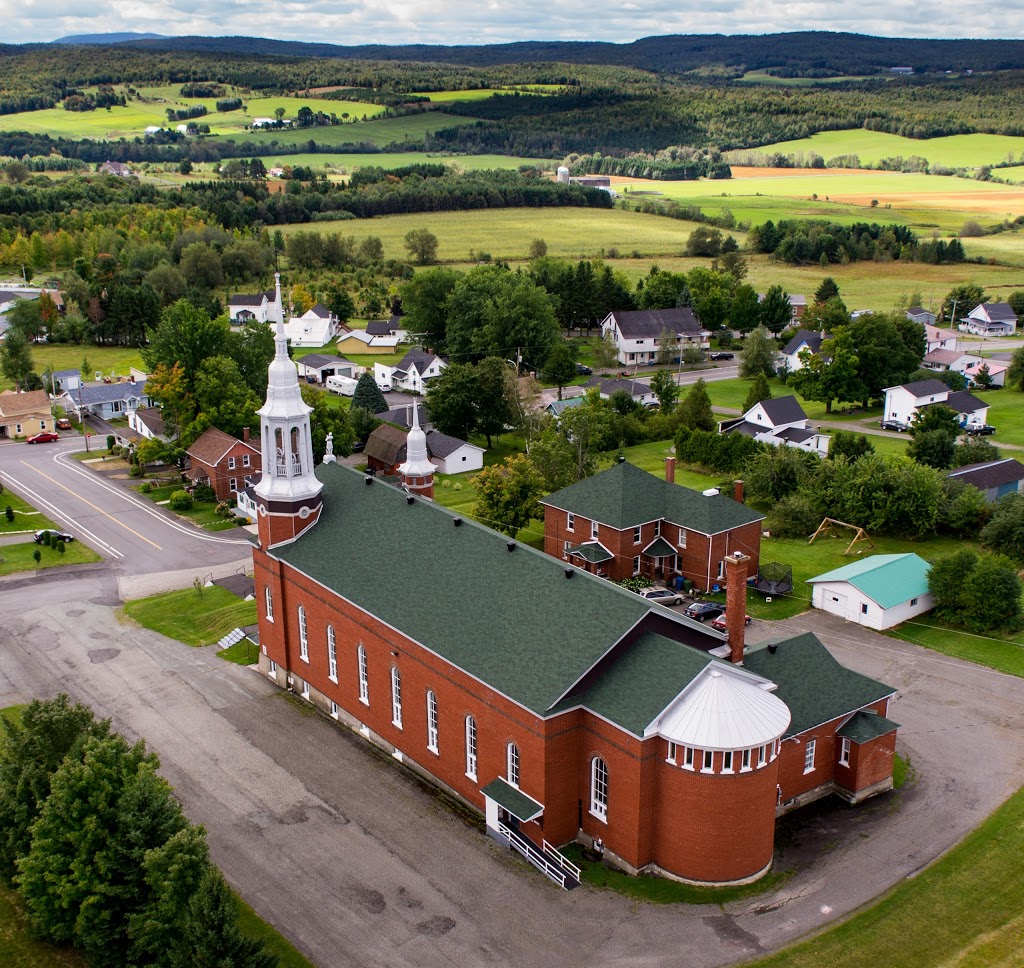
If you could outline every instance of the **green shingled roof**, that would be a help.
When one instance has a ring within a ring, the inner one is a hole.
[[[742,504],[722,495],[708,496],[680,485],[672,484],[627,462],[621,462],[602,472],[556,492],[543,499],[542,503],[621,530],[655,520],[664,519],[706,535],[717,534],[739,526],[765,519],[763,515]]]
[[[894,731],[899,728],[899,724],[871,711],[859,710],[837,732],[838,736],[847,738],[855,743],[860,744]]]
[[[597,564],[614,559],[613,555],[598,543],[586,543],[567,549],[566,554],[579,557],[593,564]]]
[[[930,564],[912,552],[903,554],[875,555],[809,579],[807,583],[845,581],[852,585],[883,608],[890,608],[927,594],[929,590],[928,579]]]
[[[793,717],[786,736],[795,735],[894,694],[896,689],[843,667],[813,633],[805,633],[778,643],[774,654],[766,647],[746,652],[743,663],[747,669],[777,684],[776,695],[787,704]]]
[[[645,632],[629,645],[620,649],[613,662],[591,674],[581,690],[561,702],[555,712],[582,706],[637,736],[642,736],[644,730],[712,660],[708,654],[655,633]]]
[[[316,476],[324,483],[321,519],[296,541],[272,550],[273,554],[503,694],[542,715],[633,626],[652,610],[674,621],[672,614],[624,589],[575,568],[567,581],[563,562],[522,545],[507,551],[508,538],[467,519],[455,528],[453,512],[420,498],[407,505],[406,494],[377,480],[367,486],[363,475],[338,463],[318,466]],[[382,577],[381,554],[399,548],[401,566]]]
[[[543,813],[543,806],[501,778],[497,778],[481,790],[483,794],[496,802],[506,810],[521,821],[528,821],[534,819]]]

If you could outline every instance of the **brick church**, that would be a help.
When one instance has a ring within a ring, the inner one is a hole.
[[[335,463],[329,440],[324,463],[314,468],[308,414],[280,325],[265,405],[260,409],[262,477],[255,488],[259,539],[254,555],[261,647],[260,670],[480,811],[490,835],[517,851],[564,886],[572,886],[579,874],[556,849],[570,842],[603,843],[606,860],[630,872],[651,871],[689,882],[723,884],[754,881],[771,867],[777,815],[830,793],[853,803],[890,788],[897,724],[887,718],[893,688],[843,668],[810,633],[751,650],[744,647],[745,580],[751,557],[732,550],[723,567],[729,594],[727,634],[716,632],[556,557],[538,552],[435,504],[424,433],[415,421],[397,487]],[[393,554],[402,561],[401,580],[384,579],[383,562]]]

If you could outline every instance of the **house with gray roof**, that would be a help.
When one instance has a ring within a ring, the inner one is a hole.
[[[378,362],[374,367],[374,377],[379,386],[388,385],[408,392],[424,393],[430,381],[436,379],[448,365],[447,360],[429,351],[418,348],[411,348],[397,365],[392,367]]]
[[[702,349],[708,349],[710,333],[702,328],[693,311],[688,306],[662,310],[614,311],[608,314],[601,324],[602,338],[615,343],[618,361],[622,364],[652,364],[656,361],[662,342],[667,340],[670,345],[672,358],[678,359],[686,346],[696,346]]]
[[[915,553],[874,555],[811,578],[813,606],[855,623],[879,630],[890,628],[933,609],[935,599],[929,589],[928,576],[931,565]]]
[[[1009,336],[1015,334],[1017,323],[1017,315],[1008,303],[980,303],[961,321],[960,328],[975,335],[984,336]]]
[[[906,318],[925,326],[934,326],[937,315],[919,306],[913,306],[905,310]]]
[[[334,354],[310,353],[296,360],[300,378],[312,383],[323,384],[329,376],[341,376],[353,379],[357,379],[361,372],[361,367],[346,358]]]
[[[799,354],[806,352],[813,354],[820,353],[822,343],[826,337],[818,331],[800,329],[789,341],[779,354],[779,367],[789,372],[795,372],[805,365]]]
[[[58,400],[68,414],[73,411],[80,420],[86,413],[107,420],[126,416],[129,411],[154,406],[154,401],[145,393],[146,381],[138,381],[133,378],[116,382],[100,382],[89,384],[83,383],[73,390],[66,390],[58,396]]]
[[[675,459],[668,459],[665,480],[623,461],[600,473],[544,497],[544,551],[616,581],[639,574],[670,583],[677,577],[691,581],[698,589],[709,590],[724,579],[726,557],[738,550],[752,559],[751,574],[756,570],[760,549],[762,514],[716,491],[702,493],[674,484]]]
[[[994,502],[1005,495],[1020,493],[1024,488],[1024,465],[1013,458],[1003,458],[996,460],[958,468],[945,472],[948,478],[977,488],[984,493],[988,502]]]
[[[811,424],[794,395],[761,401],[752,407],[741,417],[719,422],[719,433],[741,433],[760,442],[776,446],[787,446],[822,455],[827,455],[831,436],[819,433]]]
[[[967,428],[986,424],[989,405],[967,391],[953,391],[944,383],[936,379],[928,379],[885,389],[884,420],[897,421],[907,426],[911,424],[920,410],[930,406],[946,406],[956,414],[961,427]]]
[[[451,474],[478,471],[483,467],[484,448],[434,430],[428,430],[426,434],[427,457],[440,474]],[[390,477],[398,474],[398,467],[407,460],[408,416],[402,427],[389,423],[383,423],[374,430],[367,439],[364,453],[368,466],[381,475]],[[383,419],[383,414],[378,414],[378,419]]]

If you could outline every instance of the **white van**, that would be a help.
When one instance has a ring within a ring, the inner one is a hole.
[[[358,381],[355,379],[348,377],[333,375],[326,378],[325,388],[330,392],[344,396],[353,397]]]

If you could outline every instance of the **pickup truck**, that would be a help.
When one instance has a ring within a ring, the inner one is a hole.
[[[994,435],[996,432],[996,428],[988,424],[975,424],[969,425],[965,428],[966,434],[970,436],[983,436]]]

